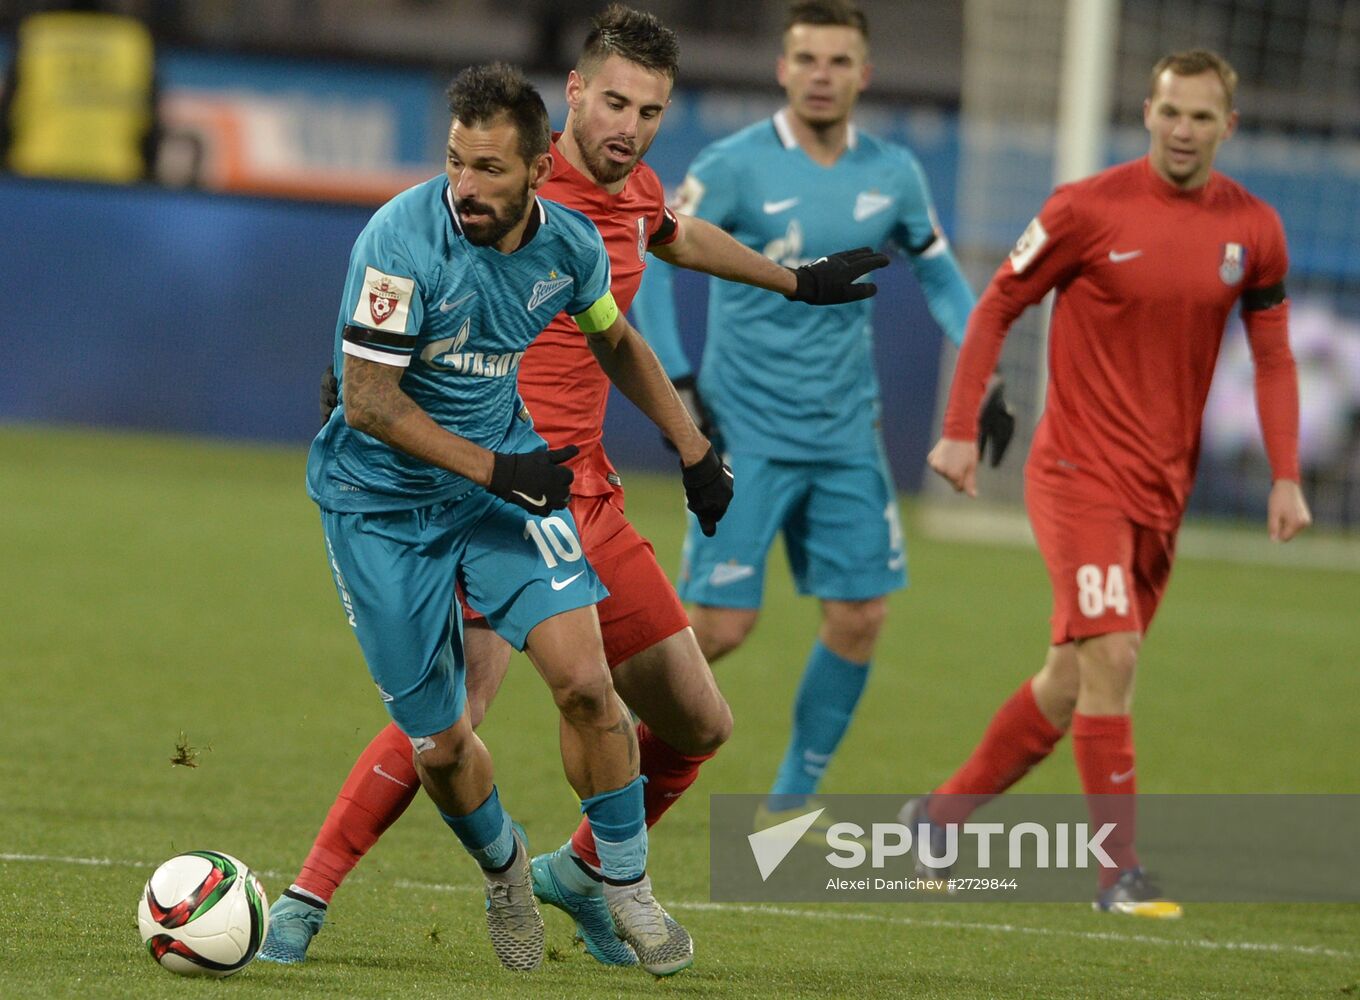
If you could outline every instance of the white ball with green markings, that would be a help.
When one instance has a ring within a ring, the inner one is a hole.
[[[223,978],[237,972],[254,958],[268,930],[268,901],[259,881],[245,864],[225,853],[203,850],[177,855],[158,867],[147,882],[137,909],[141,937],[152,957],[165,969],[181,975]]]

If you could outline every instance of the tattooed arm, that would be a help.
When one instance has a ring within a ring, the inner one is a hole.
[[[426,463],[449,470],[485,487],[492,481],[493,453],[440,427],[398,386],[405,368],[370,361],[347,354],[344,358],[342,389],[346,421],[348,425]]]

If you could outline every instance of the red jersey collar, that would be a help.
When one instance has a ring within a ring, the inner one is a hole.
[[[623,197],[633,179],[637,166],[630,170],[624,185],[617,194],[612,194],[601,185],[592,177],[578,170],[558,148],[558,141],[563,133],[555,130],[551,137],[551,149],[554,167],[550,179],[562,179],[573,186],[594,192],[599,198],[612,200]]]
[[[1207,199],[1211,191],[1215,187],[1218,176],[1217,171],[1212,171],[1206,183],[1197,188],[1187,191],[1168,181],[1159,174],[1151,163],[1151,153],[1141,158],[1142,172],[1145,177],[1148,188],[1154,193],[1169,199],[1201,202]]]

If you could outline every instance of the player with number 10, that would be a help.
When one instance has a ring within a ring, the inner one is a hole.
[[[451,121],[445,174],[400,194],[378,211],[355,243],[336,336],[341,402],[311,446],[307,489],[321,509],[328,556],[343,607],[390,715],[413,746],[416,773],[441,815],[485,873],[488,930],[502,965],[526,971],[542,963],[544,930],[533,896],[526,841],[499,801],[488,751],[473,731],[465,698],[461,616],[454,589],[516,648],[523,648],[550,687],[561,713],[561,751],[568,778],[597,834],[605,900],[616,925],[649,971],[664,975],[689,965],[693,951],[687,934],[654,900],[646,872],[647,844],[636,734],[610,680],[594,605],[607,594],[580,550],[568,505],[575,445],[547,451],[517,391],[516,373],[528,345],[561,311],[570,315],[604,371],[679,446],[689,501],[705,518],[720,519],[731,497],[731,478],[611,295],[611,261],[597,229],[584,215],[536,196],[552,172],[549,121],[541,98],[517,70],[500,65],[467,69],[449,88]]]
[[[653,825],[696,778],[699,767],[728,736],[732,719],[677,599],[649,544],[625,518],[621,483],[602,447],[601,434],[609,386],[604,359],[589,347],[568,312],[560,312],[515,363],[520,391],[540,435],[558,448],[570,487],[569,512],[525,521],[523,537],[534,544],[553,588],[569,592],[585,577],[583,554],[611,593],[598,605],[599,633],[615,690],[640,719],[637,730],[645,824]],[[567,127],[551,142],[552,170],[539,195],[583,212],[599,228],[609,260],[612,300],[626,311],[650,254],[821,305],[870,296],[875,286],[854,280],[887,260],[866,250],[836,255],[795,273],[746,249],[715,227],[680,221],[666,209],[660,181],[640,160],[660,127],[676,71],[678,48],[674,34],[653,17],[615,4],[597,16],[567,86]],[[417,784],[407,737],[394,723],[381,731],[360,754],[313,844],[300,874],[275,905],[262,959],[287,963],[302,962],[339,884],[411,801]],[[621,942],[604,896],[605,858],[596,850],[595,817],[587,800],[586,814],[567,845],[531,861],[534,892],[575,919],[591,955],[608,964],[642,964],[651,971],[673,971],[687,961],[688,949],[659,961],[633,938]],[[467,608],[463,617],[462,647],[467,663],[467,716],[476,728],[505,675],[511,657],[503,620]],[[470,350],[468,312],[481,291],[459,288],[446,293],[426,319],[436,328],[415,369],[438,365],[475,377],[508,364]],[[724,468],[712,457],[685,472],[692,507],[710,532],[722,512],[697,494],[731,489]],[[559,309],[567,304],[561,276],[549,276],[540,295]],[[337,402],[333,380],[323,381],[323,416],[328,419]],[[572,684],[553,685],[560,704],[576,698]],[[644,344],[627,340],[615,352],[638,351],[654,364]]]

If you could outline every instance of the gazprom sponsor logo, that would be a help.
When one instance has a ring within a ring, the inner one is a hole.
[[[810,258],[803,257],[804,241],[802,226],[797,219],[791,219],[786,228],[784,235],[776,238],[767,243],[761,252],[767,258],[787,267],[795,268],[810,262]]]
[[[422,359],[432,366],[447,370],[455,374],[489,378],[502,378],[516,373],[525,352],[519,351],[503,354],[488,354],[481,352],[444,353],[426,357],[422,351]]]
[[[504,377],[515,372],[523,355],[523,351],[496,354],[462,350],[468,339],[470,328],[470,319],[464,321],[454,337],[437,340],[430,343],[420,352],[421,360],[429,366],[447,370],[456,374],[494,378]]]

